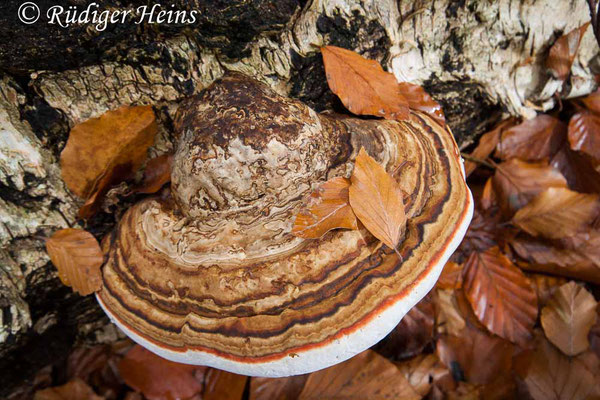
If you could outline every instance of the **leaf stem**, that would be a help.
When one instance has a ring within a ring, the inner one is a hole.
[[[482,160],[461,152],[461,157],[468,161],[470,161],[478,164],[483,165],[494,170],[497,169],[495,165],[485,160]]]

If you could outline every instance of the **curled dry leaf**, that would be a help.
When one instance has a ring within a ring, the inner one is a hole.
[[[590,112],[585,111],[576,114],[570,119],[568,129],[568,137],[571,149],[574,150],[580,151],[589,155],[596,160],[600,160],[600,116]]]
[[[528,163],[515,158],[510,160],[498,165],[493,180],[493,184],[497,197],[498,202],[501,210],[506,217],[511,217],[516,211],[524,206],[534,197],[549,187],[567,187],[566,179],[555,169],[544,162],[536,163]]]
[[[333,46],[326,46],[321,48],[328,84],[332,91],[339,97],[346,108],[356,114],[378,116],[388,119],[405,120],[409,119],[409,104],[407,100],[401,93],[394,75],[384,71],[379,63],[373,60],[369,60],[352,51]]]
[[[67,144],[61,154],[61,170],[63,179],[71,191],[86,200],[96,196],[96,201],[114,184],[132,177],[145,160],[148,147],[152,145],[157,129],[155,117],[151,107],[147,106],[135,107],[124,106],[116,110],[108,112],[98,118],[91,119],[75,126],[71,130]]]
[[[578,193],[565,188],[548,188],[533,199],[529,204],[517,211],[512,221],[524,231],[534,236],[543,236],[547,238],[556,239],[572,236],[581,231],[597,215],[599,203],[597,194],[588,194]]]
[[[430,391],[433,385],[439,386],[450,389],[454,387],[454,383],[449,370],[443,365],[435,354],[421,354],[408,361],[397,364],[399,369],[404,375],[415,391],[421,396],[426,396]]]
[[[58,270],[58,274],[62,283],[73,288],[73,290],[83,295],[87,295],[93,293],[101,288],[101,274],[100,269],[103,262],[103,255],[99,245],[95,237],[88,232],[80,229],[69,228],[57,231],[46,242],[46,248],[52,262]]]
[[[82,379],[76,378],[61,386],[41,390],[35,393],[33,400],[103,400],[104,398],[97,395],[90,386],[85,383]]]
[[[427,114],[436,121],[443,127],[445,126],[445,117],[441,105],[434,100],[421,86],[405,82],[400,82],[398,85],[398,89],[402,96],[407,99],[410,109],[421,111]]]
[[[589,156],[572,150],[568,146],[564,146],[561,150],[555,154],[551,161],[551,165],[559,171],[566,179],[570,188],[579,192],[590,193],[600,193],[600,173],[594,169],[594,166]]]
[[[249,400],[297,400],[308,378],[308,375],[298,375],[294,376],[281,378],[271,378],[255,377],[251,378]]]
[[[403,193],[397,181],[387,173],[384,168],[380,165],[361,148],[357,157],[351,179],[351,185],[349,189],[349,198],[351,207],[362,224],[378,239],[391,248],[395,250],[404,236],[406,227],[406,217],[403,199]]]
[[[170,182],[171,178],[171,172],[173,160],[173,154],[165,154],[149,160],[144,171],[143,180],[140,186],[134,189],[135,192],[142,193],[154,193],[161,189],[166,183]]]
[[[586,30],[590,23],[588,22],[580,27],[573,30],[556,40],[550,49],[548,57],[546,60],[546,66],[551,72],[554,77],[559,80],[564,80],[568,77],[582,38]]]
[[[549,159],[558,151],[565,140],[567,135],[567,126],[558,119],[545,114],[542,114],[531,120],[527,120],[516,126],[511,127],[502,133],[496,149],[496,156],[504,160],[511,158],[518,158],[529,161],[539,161],[545,159]]]
[[[308,199],[296,217],[292,231],[292,234],[299,237],[310,239],[317,239],[321,237],[330,230],[338,228],[357,229],[357,222],[356,217],[349,203],[349,194],[350,180],[343,177],[336,177],[323,183],[315,190],[310,195]]]
[[[344,362],[323,370],[310,374],[305,386],[299,397],[300,400],[319,399],[368,399],[376,400],[390,399],[405,400],[420,399],[421,397],[410,385],[400,370],[391,362],[370,349]]]
[[[510,118],[502,121],[490,131],[485,133],[479,138],[479,142],[477,146],[470,155],[473,159],[484,160],[493,152],[499,142],[502,132],[515,124],[515,118]],[[465,169],[467,178],[477,167],[478,163],[471,161],[465,161]]]
[[[546,306],[542,309],[541,316],[541,324],[548,339],[564,353],[569,356],[574,356],[584,351],[589,347],[588,336],[590,330],[596,321],[596,309],[597,303],[592,295],[582,287],[571,281],[556,290]]]
[[[536,294],[527,277],[496,247],[481,253],[475,251],[465,263],[463,287],[467,298],[479,320],[493,333],[512,342],[524,345],[531,338],[531,334],[538,312]]]

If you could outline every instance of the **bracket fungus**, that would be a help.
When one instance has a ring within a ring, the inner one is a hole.
[[[434,285],[444,265],[463,237],[472,216],[472,201],[459,152],[451,133],[423,113],[412,112],[410,121],[369,120],[317,113],[301,102],[281,96],[262,83],[232,72],[180,106],[176,120],[177,138],[170,197],[150,197],[128,209],[107,245],[108,258],[103,268],[103,288],[96,296],[109,317],[131,338],[161,356],[177,362],[207,365],[245,375],[280,377],[311,372],[343,361],[379,342]],[[407,221],[405,237],[397,248],[401,258],[363,228],[356,230],[333,230],[318,240],[307,240],[291,235],[294,219],[307,195],[320,183],[337,176],[349,177],[361,146],[392,175],[403,188]]]

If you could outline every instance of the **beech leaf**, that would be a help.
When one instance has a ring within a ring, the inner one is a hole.
[[[63,284],[72,287],[73,290],[83,295],[87,295],[93,293],[101,288],[102,281],[100,269],[103,262],[103,255],[100,246],[95,238],[91,233],[80,229],[69,228],[57,231],[46,242],[46,248],[52,262],[58,270],[59,277]]]
[[[510,118],[500,122],[491,130],[482,135],[479,139],[479,142],[477,146],[470,155],[472,158],[484,161],[494,150],[499,142],[500,137],[503,131],[515,124],[515,118]],[[467,177],[477,168],[478,164],[472,161],[467,160],[465,163],[465,171]]]
[[[544,159],[548,159],[558,151],[566,138],[567,132],[567,126],[558,119],[544,114],[542,114],[533,119],[525,121],[502,132],[496,151],[496,156],[504,160],[511,158],[518,158],[529,161],[539,161]]]
[[[463,266],[452,261],[448,261],[445,265],[439,278],[436,284],[436,287],[442,289],[460,289],[462,286],[462,274]]]
[[[280,378],[275,378],[253,377],[250,382],[250,391],[249,400],[297,400],[308,378],[308,375],[297,375],[293,376]]]
[[[600,193],[600,173],[596,171],[590,157],[585,154],[572,150],[566,145],[554,155],[551,161],[551,165],[559,171],[566,179],[570,188],[579,192],[590,193]]]
[[[517,212],[513,218],[513,222],[524,231],[534,236],[541,236],[556,239],[575,235],[579,231],[594,218],[598,210],[598,195],[577,193],[566,188],[548,188],[537,196],[528,204]]]
[[[310,239],[317,239],[321,237],[330,230],[338,228],[357,229],[357,219],[349,203],[349,194],[350,180],[342,177],[336,177],[321,184],[317,189],[312,192],[296,217],[292,231],[292,234],[299,237]]]
[[[445,126],[445,117],[441,105],[432,98],[421,86],[405,82],[398,83],[398,88],[403,97],[407,99],[410,109],[421,111],[427,114],[436,121],[443,127]]]
[[[589,155],[595,159],[600,161],[600,116],[589,112],[585,111],[576,114],[570,119],[568,127],[568,137],[571,149],[574,150],[580,151]]]
[[[351,179],[351,185],[349,189],[349,200],[354,212],[362,224],[378,239],[395,251],[400,241],[404,237],[406,226],[406,217],[403,200],[403,193],[397,181],[386,172],[384,168],[380,165],[361,148],[357,157]]]
[[[330,88],[341,100],[345,107],[354,114],[378,116],[388,119],[405,120],[409,119],[409,102],[400,92],[397,81],[393,74],[384,71],[377,61],[367,59],[352,51],[333,46],[326,46],[321,48],[328,84]]]
[[[489,331],[512,342],[523,345],[531,338],[531,334],[538,312],[536,294],[528,279],[498,248],[494,247],[484,252],[473,252],[465,264],[463,287],[467,298],[478,318]]]
[[[90,386],[81,379],[76,378],[61,386],[49,388],[36,392],[32,400],[103,400],[104,398],[97,395]]]
[[[421,396],[425,396],[430,392],[432,385],[441,386],[448,386],[452,385],[452,378],[449,370],[443,365],[435,354],[421,354],[407,361],[397,364],[399,368],[415,391]]]
[[[171,178],[171,172],[173,160],[173,154],[165,154],[149,160],[144,171],[143,180],[140,186],[134,189],[135,192],[140,193],[154,193],[161,189],[166,183],[170,182]]]
[[[568,77],[582,38],[586,30],[590,23],[588,22],[580,27],[573,30],[557,39],[550,49],[548,57],[546,61],[546,65],[550,70],[555,78],[563,81]]]
[[[582,287],[572,281],[563,285],[554,292],[547,305],[542,309],[541,316],[541,323],[547,338],[564,353],[569,356],[574,356],[584,351],[589,347],[588,336],[590,330],[596,320],[596,309],[597,303],[592,295]]]

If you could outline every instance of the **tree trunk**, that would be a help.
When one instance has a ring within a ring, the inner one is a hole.
[[[109,231],[133,199],[106,202],[103,212],[86,222],[76,220],[76,213],[81,200],[68,192],[61,178],[58,160],[71,126],[125,104],[154,105],[161,127],[151,156],[171,149],[172,118],[182,98],[199,92],[228,69],[243,72],[268,83],[278,91],[300,99],[318,110],[343,110],[341,104],[328,88],[318,47],[326,44],[349,48],[380,62],[399,79],[423,85],[443,106],[458,143],[464,148],[494,123],[508,114],[530,118],[538,111],[552,109],[560,99],[587,94],[596,87],[594,76],[599,72],[598,48],[591,28],[585,33],[568,82],[556,81],[543,65],[550,46],[558,37],[590,20],[586,0],[307,0],[258,0],[223,2],[175,0],[164,4],[175,4],[175,8],[200,11],[196,24],[175,26],[128,23],[109,25],[99,32],[87,23],[63,27],[46,23],[46,10],[58,2],[38,0],[42,16],[36,24],[26,25],[16,19],[21,0],[4,0],[0,8],[0,299],[0,397],[12,393],[17,385],[27,385],[39,367],[65,359],[73,343],[113,341],[120,334],[102,314],[93,297],[82,298],[61,285],[45,251],[43,238],[64,226],[82,226],[100,238]],[[102,10],[106,7],[136,9],[140,1],[124,0],[96,0]],[[61,5],[83,7],[84,1],[72,0]]]

